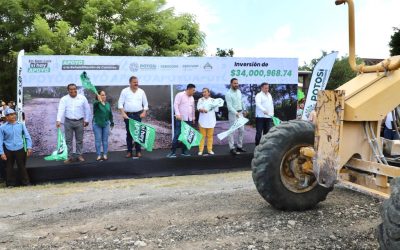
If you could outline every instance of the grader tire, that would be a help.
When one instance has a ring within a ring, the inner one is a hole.
[[[396,250],[400,249],[400,178],[392,179],[391,186],[391,197],[383,203],[381,212],[382,222],[378,228],[378,239],[380,246],[381,250]]]
[[[282,183],[281,169],[281,165],[284,160],[285,153],[293,148],[304,146],[312,146],[314,143],[314,125],[310,122],[298,120],[292,120],[294,121],[284,122],[270,130],[262,139],[260,143],[256,148],[254,153],[254,157],[252,161],[252,177],[258,191],[262,197],[276,209],[290,211],[301,211],[313,208],[320,202],[326,199],[327,195],[332,189],[320,186],[315,180],[314,186],[305,192],[298,192],[289,189]]]

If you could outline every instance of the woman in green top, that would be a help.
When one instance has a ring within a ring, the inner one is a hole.
[[[103,160],[107,160],[108,146],[108,139],[110,128],[114,126],[112,113],[111,109],[111,105],[106,101],[106,95],[105,91],[101,90],[97,96],[97,100],[94,101],[93,106],[93,115],[94,113],[93,122],[93,128],[95,139],[95,145],[97,156],[97,161]],[[102,158],[101,151],[101,144],[103,147],[103,156]]]

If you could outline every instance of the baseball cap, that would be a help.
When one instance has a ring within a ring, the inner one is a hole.
[[[5,116],[7,116],[11,114],[14,114],[16,112],[11,108],[9,108],[5,110]]]

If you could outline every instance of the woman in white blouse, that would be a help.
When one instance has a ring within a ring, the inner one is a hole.
[[[210,97],[210,92],[208,88],[203,88],[202,93],[203,97],[198,100],[197,108],[200,113],[199,116],[199,128],[200,132],[203,136],[199,146],[199,150],[198,155],[203,155],[204,146],[205,142],[205,138],[207,137],[207,150],[209,155],[214,155],[213,148],[213,140],[214,128],[216,124],[216,117],[215,112],[218,112],[218,107],[213,107],[213,98]]]

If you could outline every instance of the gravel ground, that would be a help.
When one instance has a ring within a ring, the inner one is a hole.
[[[378,249],[375,229],[380,221],[379,214],[380,200],[339,187],[329,194],[327,200],[320,204],[314,210],[303,212],[283,212],[275,210],[260,197],[255,188],[249,171],[210,175],[139,179],[53,184],[0,190],[0,249],[279,249]]]

